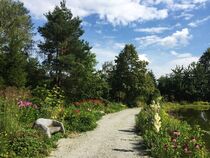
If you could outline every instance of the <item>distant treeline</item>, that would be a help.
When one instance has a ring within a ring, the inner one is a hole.
[[[191,101],[189,102],[196,101],[210,101],[210,48],[208,48],[202,55],[197,63],[193,62],[186,69],[182,66],[178,66],[174,69],[173,69],[171,74],[164,76],[160,77],[158,80],[158,87],[161,93],[161,95],[163,95],[166,100],[171,101]]]

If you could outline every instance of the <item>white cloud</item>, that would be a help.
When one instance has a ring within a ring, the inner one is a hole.
[[[184,11],[189,10],[187,11],[197,9],[203,6],[205,6],[205,4],[209,1],[207,0],[182,0],[178,2],[179,3],[175,2],[171,3],[168,5],[170,9],[175,11],[180,10],[186,10]]]
[[[174,11],[181,10],[191,10],[201,7],[199,6],[203,6],[210,0],[141,0],[142,4],[144,4],[148,6],[152,6],[161,4],[165,4],[166,5],[165,7],[170,10]]]
[[[173,4],[171,7],[172,10],[188,10],[192,9],[196,7],[196,5],[192,3],[175,3],[177,4]]]
[[[197,56],[195,56],[190,53],[178,53],[175,51],[171,51],[170,53],[172,56],[168,59],[164,61],[163,60],[160,65],[160,62],[152,63],[149,66],[153,71],[157,78],[161,77],[160,76],[168,74],[172,72],[171,69],[174,69],[178,64],[178,66],[182,66],[186,67],[193,62],[197,62],[199,59],[199,57]],[[166,57],[167,56],[163,57],[166,58]]]
[[[72,0],[67,0],[67,5],[72,11],[75,16],[78,16],[83,17],[95,14],[99,16],[100,19],[106,20],[115,25],[120,24],[126,25],[127,24],[134,21],[144,21],[158,19],[163,19],[167,17],[168,13],[167,9],[158,9],[154,7],[150,7],[140,4],[140,0],[106,0]],[[58,5],[59,1],[57,0],[22,0],[20,1],[24,2],[26,7],[31,11],[32,15],[38,18],[40,18],[44,16],[42,15],[50,10],[52,11],[55,5]]]
[[[179,15],[175,17],[178,18],[184,18],[186,20],[190,20],[194,15],[189,13],[183,12]]]
[[[182,66],[186,67],[193,62],[197,62],[199,59],[199,57],[194,56],[191,56],[187,57],[175,59],[169,62],[169,66],[172,68],[175,68],[176,65],[184,65]]]
[[[117,50],[121,50],[125,47],[125,43],[124,43],[117,42],[113,44],[113,49]]]
[[[178,53],[175,51],[171,51],[170,53],[174,56],[178,58],[185,58],[192,57],[192,54],[188,53]]]
[[[161,3],[167,4],[170,5],[168,4],[173,4],[173,0],[142,0],[142,3],[146,5],[157,5]]]
[[[188,24],[189,26],[193,27],[197,27],[203,23],[209,20],[210,20],[210,16],[208,16],[202,19],[197,20]]]
[[[144,46],[155,45],[159,45],[167,47],[171,47],[182,46],[180,45],[184,46],[187,45],[189,40],[190,40],[192,36],[190,34],[188,29],[186,28],[182,29],[181,31],[177,31],[171,35],[170,36],[162,37],[154,35],[142,37],[136,38],[136,40],[140,42],[140,44]]]
[[[102,66],[104,62],[109,61],[113,61],[118,54],[118,53],[110,49],[104,48],[94,48],[93,47],[92,52],[96,54],[96,59],[98,62],[97,69],[101,69]]]
[[[165,31],[172,29],[168,27],[152,27],[150,28],[139,28],[134,30],[134,31],[139,32],[153,33],[161,33]]]
[[[146,61],[150,63],[150,61],[147,56],[146,54],[138,54],[139,60]]]

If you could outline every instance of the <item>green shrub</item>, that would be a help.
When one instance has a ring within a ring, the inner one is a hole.
[[[33,107],[23,107],[19,109],[20,117],[20,122],[25,125],[32,125],[33,122],[37,119],[38,119],[40,111],[38,111],[40,110]]]
[[[32,95],[33,93],[33,99],[32,97],[31,101],[38,106],[39,112],[39,116],[38,117],[50,118],[55,119],[62,121],[63,120],[64,110],[64,97],[63,92],[60,88],[56,86],[54,87],[50,90],[48,89],[44,86],[45,87],[37,87],[37,88],[33,90]]]
[[[49,139],[44,136],[40,133],[35,130],[20,130],[22,131],[17,131],[14,133],[7,136],[8,149],[9,153],[6,153],[5,156],[6,158],[6,154],[10,157],[29,157],[27,158],[34,157],[43,157],[49,154],[50,150],[50,148],[55,147],[56,147],[55,143],[55,139],[56,140],[61,137],[58,136],[53,139]]]
[[[125,105],[121,103],[116,103],[112,102],[108,104],[107,105],[105,109],[105,113],[111,113],[116,112],[121,110],[126,109],[126,105]]]
[[[94,129],[96,126],[96,118],[94,114],[88,111],[86,111],[74,108],[69,108],[67,113],[65,115],[65,119],[64,117],[65,123],[65,128],[71,131],[77,131],[82,132]]]

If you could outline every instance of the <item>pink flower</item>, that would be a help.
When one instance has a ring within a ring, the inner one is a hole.
[[[26,101],[22,101],[21,99],[18,103],[18,104],[20,108],[23,107],[33,107],[33,106],[32,102]]]
[[[172,132],[173,136],[177,137],[180,136],[180,132],[176,130],[175,130],[173,131]]]
[[[172,138],[171,141],[173,142],[177,142],[176,138]]]

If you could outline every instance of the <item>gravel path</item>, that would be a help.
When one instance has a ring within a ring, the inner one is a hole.
[[[143,155],[146,153],[142,149],[142,138],[137,135],[134,130],[135,120],[135,115],[139,113],[140,109],[136,108],[134,109],[127,109],[117,113],[109,114],[105,116],[98,122],[98,126],[95,130],[84,133],[77,137],[64,139],[59,140],[58,145],[58,149],[52,152],[50,158],[108,158],[135,158],[148,157]]]

